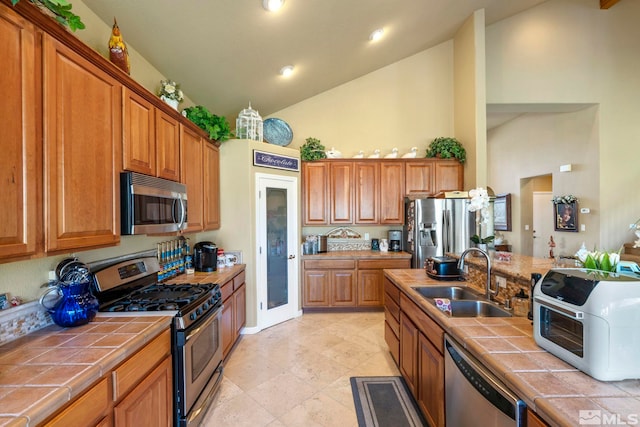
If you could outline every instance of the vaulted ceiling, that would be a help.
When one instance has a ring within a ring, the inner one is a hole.
[[[286,0],[282,9],[275,13],[264,10],[260,0],[84,0],[82,1],[110,26],[115,16],[126,41],[164,75],[178,82],[191,101],[205,106],[214,113],[234,120],[240,110],[250,103],[264,117],[274,112],[436,45],[452,38],[459,27],[475,10],[484,8],[488,25],[546,1],[539,0]],[[378,28],[384,28],[384,38],[377,42],[369,42],[369,33]],[[278,74],[284,65],[294,65],[294,73],[287,79]]]

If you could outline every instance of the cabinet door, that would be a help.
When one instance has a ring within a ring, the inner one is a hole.
[[[303,225],[329,225],[328,214],[328,176],[329,164],[325,162],[302,162],[302,169],[303,201]]]
[[[185,184],[187,188],[188,210],[187,221],[187,226],[184,232],[197,232],[203,230],[204,213],[203,200],[203,138],[193,131],[183,125],[180,125],[181,169],[181,182]]]
[[[235,292],[233,296],[234,300],[234,306],[235,310],[234,317],[235,337],[238,337],[242,328],[243,328],[246,323],[246,285],[242,284]]]
[[[221,228],[220,203],[220,161],[219,148],[213,144],[205,141],[203,148],[203,192],[204,214],[204,230],[212,230]]]
[[[353,162],[330,163],[330,203],[330,224],[349,224],[353,223]]]
[[[434,165],[435,169],[434,193],[449,191],[463,190],[464,173],[463,169],[463,165],[456,160],[450,160],[444,159],[436,161]]]
[[[534,412],[529,408],[527,410],[527,424],[525,424],[529,427],[548,427],[549,425],[543,420]]]
[[[71,404],[52,419],[43,424],[48,427],[84,427],[104,422],[103,418],[106,417],[110,422],[108,415],[111,411],[111,385],[106,378],[101,380],[88,391],[81,396],[75,399]]]
[[[180,152],[179,125],[177,120],[161,110],[155,109],[156,132],[157,172],[158,177],[174,181],[180,181]]]
[[[405,168],[404,164],[400,162],[382,161],[380,167],[380,224],[404,224],[404,207],[405,185]]]
[[[417,360],[418,336],[419,332],[411,320],[402,312],[400,314],[400,358],[399,369],[407,384],[413,396],[417,396]]]
[[[434,168],[432,160],[423,160],[421,161],[410,161],[405,164],[405,184],[406,194],[409,195],[417,193],[433,194],[434,190]]]
[[[357,302],[358,306],[382,306],[383,304],[384,293],[383,282],[383,274],[382,270],[379,269],[375,270],[358,270],[358,298]]]
[[[355,278],[356,278],[354,269],[349,271],[331,271],[331,306],[355,306],[356,300]]]
[[[418,341],[418,403],[429,424],[436,427],[445,427],[444,377],[444,360],[443,356],[424,335],[420,333]]]
[[[156,176],[156,152],[155,129],[155,108],[146,99],[124,87],[123,92],[123,169],[153,176]]]
[[[122,168],[121,154],[122,138],[122,88],[121,84],[72,50],[45,34],[43,38],[44,54],[44,118],[46,125],[44,130],[45,192],[45,234],[47,251],[70,250],[94,246],[113,245],[119,242],[119,172]]]
[[[0,181],[2,185],[3,206],[0,210],[0,259],[5,257],[29,255],[36,253],[36,243],[42,210],[37,193],[41,176],[40,146],[37,141],[36,128],[41,123],[37,119],[39,100],[36,90],[36,59],[35,30],[32,24],[20,17],[9,7],[3,4],[0,7],[0,40],[2,40],[2,72],[0,72],[0,83],[5,94],[0,105],[0,141],[2,141],[2,156],[0,156]]]
[[[225,358],[232,346],[235,340],[234,321],[234,300],[233,296],[231,296],[223,302],[224,307],[223,308],[221,319],[221,327],[222,341],[223,355]]]
[[[307,307],[320,306],[329,306],[329,291],[331,284],[330,270],[305,270],[303,274],[303,306]]]
[[[381,194],[379,190],[380,174],[380,166],[378,162],[354,162],[355,190],[355,204],[354,208],[356,224],[377,224],[379,220],[379,206]],[[385,197],[388,195],[382,193]]]
[[[171,357],[168,357],[157,367],[114,408],[114,423],[116,427],[140,426],[169,427],[173,425],[173,398]]]

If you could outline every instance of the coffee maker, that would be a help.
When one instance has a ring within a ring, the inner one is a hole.
[[[389,230],[388,234],[389,250],[389,251],[396,252],[400,252],[402,249],[402,230]]]
[[[195,270],[202,272],[212,272],[217,270],[217,247],[214,242],[206,241],[199,242],[194,246],[193,261]]]

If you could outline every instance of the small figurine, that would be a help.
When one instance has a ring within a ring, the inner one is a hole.
[[[553,259],[555,258],[554,253],[554,249],[552,249],[556,247],[556,245],[554,241],[553,236],[550,236],[550,241],[548,242],[549,248],[549,258]]]
[[[23,299],[17,296],[15,296],[11,298],[11,306],[13,306],[13,307],[21,305],[23,301],[21,300]]]
[[[371,153],[368,157],[369,158],[379,158],[380,156],[380,151],[379,149],[375,149],[372,155]]]
[[[326,151],[326,157],[329,158],[342,158],[342,153],[334,148],[333,146],[331,149],[331,150]]]
[[[398,154],[398,150],[397,148],[393,148],[391,152],[391,153],[388,154],[383,157],[385,158],[397,158]]]
[[[353,158],[364,158],[364,152],[365,151],[361,150],[357,153],[359,154],[354,155]]]
[[[410,151],[411,152],[406,153],[402,155],[402,158],[415,158],[417,154],[417,147],[412,147]]]
[[[111,36],[108,43],[109,51],[109,60],[128,74],[130,74],[130,63],[128,51],[114,16],[114,24],[113,24]]]

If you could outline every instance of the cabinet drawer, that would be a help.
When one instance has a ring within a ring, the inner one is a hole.
[[[385,277],[384,280],[384,290],[388,298],[385,298],[385,301],[393,300],[398,306],[400,302],[400,291],[390,280]]]
[[[237,275],[233,278],[233,291],[235,291],[240,288],[241,285],[245,283],[245,271],[243,271]]]
[[[385,315],[385,320],[388,325],[395,334],[398,338],[400,333],[399,322],[399,318],[397,319],[391,314],[389,310],[385,307],[384,313]]]
[[[226,301],[233,293],[234,289],[234,280],[232,279],[225,283],[221,286],[222,302]]]
[[[429,340],[441,354],[444,354],[444,332],[442,328],[425,313],[411,300],[404,294],[400,294],[400,310],[407,315],[417,327]]]
[[[355,260],[351,259],[342,260],[336,259],[331,260],[304,260],[304,268],[307,269],[355,269]]]
[[[399,362],[400,345],[398,336],[394,334],[389,324],[385,322],[385,340],[389,348],[389,350],[396,364],[400,363]]]
[[[378,260],[358,260],[358,269],[399,269],[410,268],[410,259],[380,259]]]
[[[159,363],[170,354],[171,346],[170,331],[168,330],[162,333],[119,367],[112,372],[113,380],[113,395],[114,401],[118,401],[136,386]]]
[[[63,427],[75,427],[73,426],[83,427],[97,424],[101,419],[107,415],[111,400],[109,383],[107,378],[105,378],[83,395],[74,401],[72,404],[53,419],[45,424],[46,426]]]
[[[394,318],[396,322],[399,322],[400,318],[400,308],[398,304],[390,298],[387,293],[385,300],[385,312],[387,312],[388,311],[390,316]]]

